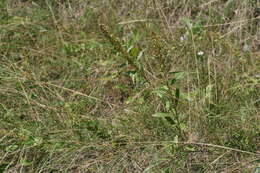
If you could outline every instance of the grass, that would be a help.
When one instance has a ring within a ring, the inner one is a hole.
[[[259,71],[259,0],[229,1],[217,0],[213,1],[201,0],[179,1],[175,0],[163,1],[134,1],[120,2],[115,0],[105,1],[94,0],[90,2],[80,0],[70,1],[31,1],[6,0],[0,2],[0,122],[0,172],[109,172],[216,172],[237,172],[246,173],[257,172],[260,166]]]

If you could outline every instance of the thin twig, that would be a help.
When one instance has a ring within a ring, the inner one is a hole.
[[[130,143],[139,144],[150,144],[161,145],[167,143],[186,145],[196,145],[210,147],[223,149],[231,151],[235,151],[237,152],[244,153],[257,156],[260,156],[258,153],[251,152],[238,149],[224,146],[219,145],[215,144],[205,143],[187,142],[183,142],[167,141],[152,141],[150,142],[132,142]]]
[[[135,23],[140,22],[150,22],[155,20],[151,19],[135,19],[137,20],[133,20],[120,22],[118,24],[122,25],[127,24]]]
[[[45,83],[44,84],[52,86],[58,88],[63,89],[63,90],[71,92],[77,95],[80,95],[91,99],[94,100],[104,103],[105,103],[111,107],[112,109],[112,106],[120,107],[118,105],[110,103],[107,101],[91,96],[78,91],[73,90],[62,86],[57,85],[47,82]]]

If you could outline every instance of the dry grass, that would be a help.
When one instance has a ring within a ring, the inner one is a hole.
[[[260,152],[259,85],[260,52],[259,37],[259,1],[255,0],[234,1],[214,0],[200,0],[136,1],[132,0],[125,2],[114,0],[90,1],[31,1],[6,0],[0,2],[0,82],[0,172],[143,172],[219,172],[226,173],[233,172],[250,173],[259,169]]]

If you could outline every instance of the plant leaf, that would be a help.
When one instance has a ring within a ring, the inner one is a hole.
[[[152,117],[164,118],[168,117],[172,117],[172,114],[168,113],[156,112],[158,113],[153,114]]]
[[[151,116],[161,118],[165,118],[166,121],[172,125],[176,123],[174,122],[172,114],[168,113],[167,113],[158,112],[154,114]]]

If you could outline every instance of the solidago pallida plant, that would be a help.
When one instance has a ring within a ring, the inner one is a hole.
[[[124,59],[138,72],[141,77],[143,77],[148,83],[148,81],[145,75],[143,70],[139,67],[136,64],[133,60],[133,58],[124,47],[122,41],[121,41],[115,36],[108,31],[107,26],[103,25],[105,24],[100,24],[99,26],[102,33],[105,37],[113,46],[117,52],[121,53]]]
[[[169,51],[167,43],[163,38],[154,32],[152,32],[150,37],[151,37],[150,45],[149,49],[150,47],[151,52],[150,52],[154,61],[153,64],[152,62],[154,68],[152,72],[153,74],[157,74],[155,73],[162,75],[162,77],[165,77],[170,70],[171,66],[169,54],[168,55]]]

